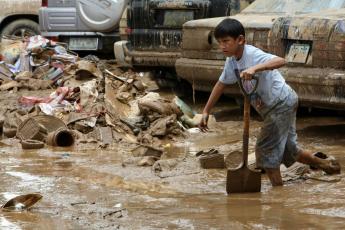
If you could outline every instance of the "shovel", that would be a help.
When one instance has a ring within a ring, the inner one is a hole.
[[[236,75],[238,79],[239,84],[244,96],[244,121],[243,144],[243,161],[240,166],[234,169],[228,169],[227,174],[226,189],[227,193],[241,193],[256,192],[260,192],[261,188],[261,171],[254,171],[248,168],[248,154],[249,132],[250,110],[250,97],[255,91],[257,87],[258,83],[258,78],[254,77],[252,78],[256,80],[255,84],[256,83],[251,92],[247,92],[244,88],[242,81],[239,74],[239,70],[235,70]]]

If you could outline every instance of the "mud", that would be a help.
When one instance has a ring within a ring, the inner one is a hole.
[[[242,127],[240,112],[235,105],[223,100],[215,110],[215,116],[218,121],[210,123],[210,132],[189,134],[185,137],[165,143],[162,158],[151,167],[142,167],[129,163],[129,159],[135,158],[131,151],[136,148],[135,144],[122,141],[110,144],[107,149],[102,149],[94,144],[80,144],[72,148],[48,147],[38,150],[22,150],[18,141],[14,139],[3,139],[0,143],[0,204],[18,195],[32,193],[40,193],[44,198],[27,212],[10,212],[0,211],[0,229],[280,229],[304,228],[327,229],[339,229],[343,226],[345,215],[345,181],[342,174],[329,182],[305,178],[288,181],[282,188],[272,188],[267,178],[263,174],[262,193],[250,194],[226,195],[225,188],[226,171],[222,169],[202,169],[195,154],[201,150],[216,149],[227,157],[232,157],[230,153],[241,151]],[[310,114],[305,112],[298,115],[298,130],[300,145],[314,151],[322,151],[338,158],[343,168],[345,167],[345,147],[344,117],[326,113],[320,116],[318,112]],[[253,153],[254,145],[260,126],[260,119],[254,115],[250,128],[251,132],[249,153]],[[197,98],[196,110],[200,112],[205,100]],[[0,102],[10,104],[11,94],[7,100]],[[171,98],[172,96],[164,92],[164,97]]]

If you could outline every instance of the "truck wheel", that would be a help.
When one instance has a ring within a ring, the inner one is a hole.
[[[16,36],[20,37],[31,36],[40,34],[39,25],[34,21],[27,19],[19,19],[12,22],[5,26],[1,33],[2,36]]]

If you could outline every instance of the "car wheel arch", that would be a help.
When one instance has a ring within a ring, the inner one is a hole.
[[[3,18],[0,23],[0,28],[2,28],[0,32],[2,35],[2,31],[10,24],[16,21],[21,20],[29,20],[35,22],[38,26],[39,20],[38,15],[24,14],[17,14],[13,15],[9,15]]]

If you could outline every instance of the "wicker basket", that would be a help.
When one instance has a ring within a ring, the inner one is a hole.
[[[16,136],[22,140],[27,140],[29,139],[34,140],[43,141],[47,135],[47,129],[42,125],[32,118],[27,118],[29,119],[24,120],[18,127]]]
[[[39,149],[44,147],[44,142],[35,140],[22,140],[21,145],[22,145],[22,149]]]
[[[32,118],[44,127],[45,127],[48,133],[53,132],[61,128],[63,128],[67,129],[67,127],[65,123],[60,119],[54,116],[48,115],[39,115],[32,117]]]

